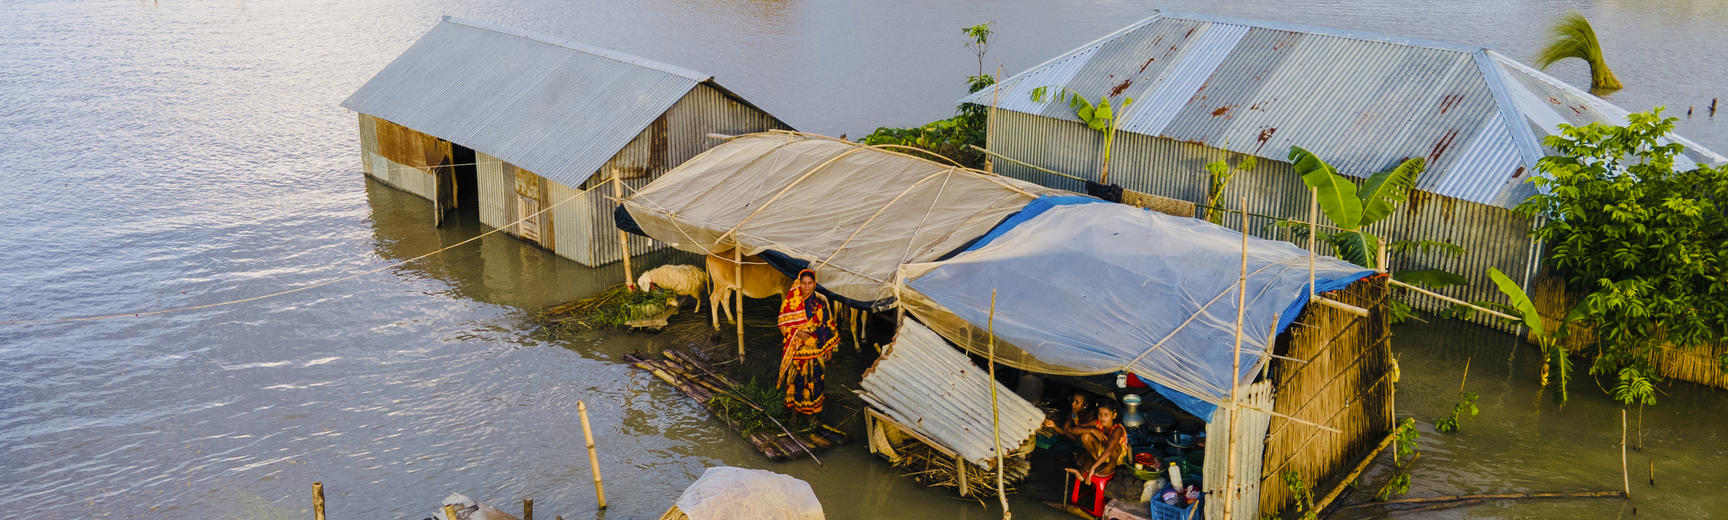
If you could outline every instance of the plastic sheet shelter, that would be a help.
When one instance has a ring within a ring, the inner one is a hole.
[[[825,516],[819,501],[808,484],[796,478],[770,471],[721,466],[707,468],[702,476],[682,493],[673,509],[661,518],[687,518],[691,520],[822,520]]]
[[[994,325],[997,359],[1009,365],[1043,373],[1083,375],[1128,371],[1157,385],[1160,392],[1203,419],[1229,400],[1243,235],[1206,222],[1076,197],[1052,197],[1037,201],[967,251],[947,260],[905,266],[902,305],[945,338],[977,354],[987,351],[985,326],[993,288],[998,291]],[[1259,368],[1275,332],[1286,328],[1308,301],[1308,252],[1289,243],[1249,237],[1246,251],[1247,280],[1240,371],[1234,379],[1245,384]],[[1343,288],[1373,272],[1327,256],[1316,260],[1316,286],[1320,292]]]
[[[890,307],[897,268],[904,263],[933,261],[959,250],[1041,195],[1058,192],[1028,183],[874,147],[814,135],[789,132],[768,132],[737,137],[682,164],[625,200],[622,205],[643,233],[686,251],[707,254],[739,246],[746,255],[762,254],[783,260],[775,266],[790,273],[807,266],[817,272],[823,288],[854,305],[878,310]]]

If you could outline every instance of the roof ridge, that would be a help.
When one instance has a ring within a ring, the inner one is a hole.
[[[640,67],[652,69],[701,82],[713,81],[713,76],[656,60],[571,40],[544,35],[484,22],[445,15],[441,17],[441,23],[452,23],[530,40],[576,51]]]
[[[1258,27],[1270,29],[1325,35],[1357,40],[1379,42],[1414,46],[1468,53],[1472,53],[1481,50],[1492,50],[1491,48],[1451,42],[1324,26],[1237,17],[1233,16],[1159,10],[1163,16],[1169,18]]]

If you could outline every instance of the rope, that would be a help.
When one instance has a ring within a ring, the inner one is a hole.
[[[411,258],[353,274],[309,285],[262,295],[207,304],[151,310],[99,315],[55,318],[8,320],[0,321],[0,325],[20,325],[98,321],[118,318],[152,316],[235,305],[273,298],[327,286],[398,267],[448,251],[500,232],[547,212],[556,207],[587,194],[593,188],[578,193],[527,216],[510,223],[454,244]]]

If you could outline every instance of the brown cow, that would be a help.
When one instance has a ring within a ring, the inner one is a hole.
[[[729,323],[735,322],[731,308],[732,292],[742,286],[743,296],[751,298],[768,298],[784,295],[790,288],[792,280],[771,266],[767,265],[759,256],[747,256],[743,258],[742,275],[743,283],[739,284],[735,278],[735,267],[732,257],[734,253],[730,248],[706,256],[706,267],[711,281],[709,298],[711,303],[712,323],[715,330],[719,330],[719,317],[723,307]],[[740,310],[738,319],[742,319],[742,308]]]

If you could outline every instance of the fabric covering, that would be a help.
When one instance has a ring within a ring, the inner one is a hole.
[[[907,265],[902,300],[908,311],[945,337],[976,353],[984,352],[992,289],[998,290],[994,326],[998,359],[1012,366],[1045,373],[1087,375],[1127,370],[1174,393],[1195,398],[1175,401],[1202,418],[1228,400],[1237,307],[1237,281],[1242,262],[1242,234],[1201,220],[1169,216],[1118,204],[1098,203],[1073,204],[1072,197],[1052,197],[1032,203],[1022,213],[1036,216],[1004,224],[999,235],[945,261]],[[1307,302],[1307,251],[1286,242],[1249,238],[1247,246],[1247,289],[1239,382],[1259,368],[1273,331],[1283,331]],[[1318,291],[1338,290],[1373,272],[1328,256],[1315,263]]]
[[[956,250],[1039,196],[1057,192],[1024,182],[825,137],[787,132],[768,132],[737,137],[682,164],[628,198],[623,205],[645,234],[684,250],[699,253],[722,250],[736,243],[750,256],[770,250],[807,263],[819,276],[825,289],[846,299],[880,310],[892,304],[893,280],[900,263],[930,261]]]
[[[822,520],[824,514],[820,503],[808,484],[798,479],[769,471],[722,466],[708,468],[699,479],[690,485],[677,500],[676,507],[692,520]]]

